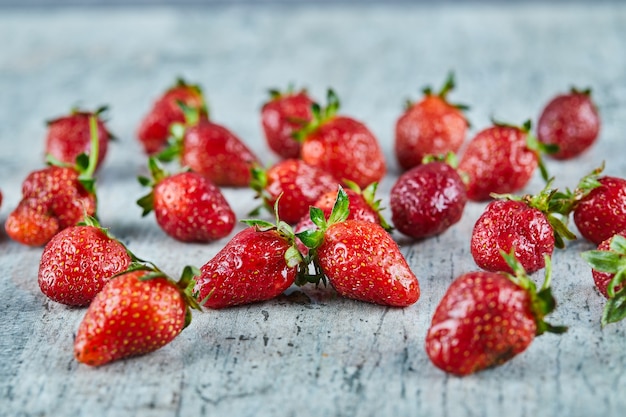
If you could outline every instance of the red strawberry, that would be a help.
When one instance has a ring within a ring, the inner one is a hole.
[[[41,291],[49,298],[57,302],[72,306],[87,306],[111,277],[127,269],[131,263],[132,259],[125,246],[109,234],[107,230],[102,228],[94,218],[88,217],[85,222],[73,227],[69,227],[56,234],[45,247],[40,262],[38,276],[38,281]]]
[[[96,211],[96,201],[95,186],[93,175],[97,163],[98,151],[98,140],[96,118],[92,116],[91,121],[93,150],[88,158],[83,154],[77,158],[76,167],[58,166],[53,166],[33,172],[27,176],[22,185],[22,199],[16,208],[8,217],[5,224],[6,231],[10,238],[25,245],[36,246],[44,245],[59,231],[76,224],[83,219],[85,215],[94,216]]]
[[[468,123],[462,112],[467,106],[450,104],[447,100],[447,95],[454,87],[454,75],[450,74],[441,90],[435,95],[429,87],[423,90],[425,97],[418,103],[408,102],[405,111],[396,122],[395,131],[395,154],[402,169],[407,170],[422,163],[423,158],[428,155],[438,155],[450,152],[457,152],[465,139]]]
[[[382,151],[375,137],[364,124],[349,117],[335,115],[339,108],[339,101],[333,90],[328,90],[328,106],[322,110],[316,103],[312,106],[313,120],[296,134],[296,139],[302,142],[301,158],[310,165],[316,166],[328,172],[341,181],[349,180],[357,184],[361,187],[365,187],[371,183],[380,181],[386,173],[386,165]]]
[[[311,251],[310,255],[318,272],[328,279],[339,295],[358,300],[394,307],[406,307],[418,301],[420,293],[418,280],[409,267],[398,246],[387,231],[378,224],[360,220],[346,220],[349,214],[349,201],[344,189],[339,189],[335,206],[327,221],[322,211],[315,207],[311,207],[311,219],[319,229],[301,232],[297,235]],[[307,281],[315,282],[325,278],[321,276],[307,277]]]
[[[530,121],[521,127],[497,124],[478,133],[469,143],[459,162],[459,170],[468,176],[467,196],[472,201],[484,201],[490,198],[491,193],[512,193],[525,188],[539,164],[542,169],[542,175],[547,179],[544,167],[540,165],[539,146],[535,138],[529,135],[530,127]]]
[[[589,263],[592,268],[592,275],[596,286],[603,296],[608,299],[604,309],[601,321],[602,326],[611,323],[618,322],[626,317],[626,229],[599,244],[597,250],[588,251],[581,254],[584,259]]]
[[[575,239],[575,235],[569,230],[560,218],[561,213],[556,211],[552,201],[557,191],[549,188],[550,183],[537,196],[526,195],[521,197],[507,195],[501,200],[492,201],[475,223],[471,238],[470,247],[472,255],[477,265],[484,270],[495,272],[513,272],[509,267],[509,263],[501,257],[502,252],[508,253],[512,251],[519,262],[528,273],[532,273],[544,267],[544,259],[546,255],[551,256],[555,247],[564,248],[563,238],[570,239]]]
[[[186,288],[198,270],[187,266],[181,279],[177,284],[161,272],[148,269],[132,270],[111,279],[95,297],[80,324],[74,344],[74,353],[77,361],[93,366],[99,366],[120,359],[152,352],[171,342],[189,323],[191,319],[189,307],[199,308],[194,299],[186,294]]]
[[[141,121],[137,132],[137,136],[147,154],[151,155],[161,151],[167,146],[167,142],[170,135],[170,126],[174,123],[184,123],[185,119],[184,114],[178,103],[181,102],[189,107],[199,109],[202,117],[206,117],[206,109],[204,100],[201,89],[198,85],[186,83],[184,80],[179,78],[173,86],[169,88],[153,103],[152,107]]]
[[[268,300],[277,297],[293,284],[298,275],[303,274],[306,267],[301,255],[295,246],[293,231],[288,224],[277,219],[276,225],[260,220],[244,221],[251,226],[236,234],[223,249],[219,252],[201,268],[201,275],[195,279],[194,295],[204,307],[216,309]]]
[[[311,109],[313,102],[304,89],[297,92],[290,88],[284,93],[274,90],[270,91],[271,99],[262,106],[261,113],[261,118],[262,126],[268,145],[276,154],[285,159],[300,157],[300,143],[294,139],[294,133],[310,122],[312,115]]]
[[[440,234],[461,219],[467,199],[465,185],[456,170],[450,164],[455,165],[456,163],[450,153],[447,162],[436,160],[413,168],[401,175],[391,189],[390,198],[390,206],[392,214],[392,222],[398,231],[415,239],[420,239]]]
[[[186,107],[183,103],[178,103],[185,112],[186,125],[178,124],[171,125],[174,138],[174,143],[157,156],[161,161],[169,161],[178,156],[182,165],[208,178],[216,185],[221,186],[244,187],[248,186],[251,180],[251,168],[259,163],[258,159],[252,152],[241,140],[225,127],[212,122],[206,117],[202,117],[202,113],[199,109]]]
[[[154,210],[157,223],[167,234],[176,239],[185,242],[210,242],[225,237],[233,230],[236,219],[235,214],[219,189],[208,179],[197,173],[188,171],[170,175],[159,167],[155,159],[149,158],[149,164],[153,179],[140,177],[140,181],[143,185],[152,187],[151,192],[137,201],[138,205],[144,209],[143,216]]]
[[[600,128],[600,118],[596,107],[591,98],[591,93],[589,89],[581,91],[573,88],[569,93],[558,95],[548,102],[540,115],[537,128],[538,140],[543,143],[558,146],[558,151],[550,155],[554,158],[563,160],[570,159],[579,155],[590,147],[597,139]]]
[[[97,167],[99,167],[107,154],[108,142],[114,137],[107,129],[104,122],[101,117],[107,109],[105,105],[93,112],[85,111],[77,109],[73,109],[70,114],[47,122],[48,126],[45,149],[47,155],[57,161],[67,164],[73,164],[79,155],[83,154],[89,154],[91,150],[91,143],[90,118],[95,117],[97,121],[98,139],[98,150]]]
[[[537,291],[535,285],[512,255],[503,254],[516,276],[491,272],[472,272],[461,275],[451,284],[436,309],[426,337],[425,348],[430,359],[434,365],[446,372],[462,376],[503,364],[525,350],[531,344],[535,337],[545,332],[562,333],[566,331],[566,327],[552,326],[544,321],[544,317],[555,309],[556,303],[550,290],[550,267],[546,268],[546,277],[541,290]],[[549,267],[549,257],[545,262]]]
[[[257,193],[257,198],[262,198],[265,208],[273,208],[279,197],[278,212],[282,220],[291,224],[295,223],[308,213],[309,208],[322,194],[337,187],[338,182],[332,175],[317,167],[310,165],[300,159],[286,159],[275,164],[267,170],[256,167],[252,170],[252,180],[250,185]]]

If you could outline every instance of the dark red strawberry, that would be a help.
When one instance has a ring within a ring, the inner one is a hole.
[[[467,175],[468,179],[467,190],[467,195],[470,200],[477,201],[484,201],[491,198],[491,193],[513,193],[521,190],[527,185],[538,166],[542,169],[542,176],[547,180],[547,174],[540,161],[540,146],[535,138],[530,134],[530,122],[521,127],[498,124],[479,132],[469,143],[459,162],[459,171]]]
[[[544,267],[544,259],[546,255],[551,256],[555,247],[564,248],[564,239],[575,239],[575,235],[568,230],[563,220],[563,215],[555,207],[552,200],[558,191],[550,188],[551,182],[545,188],[535,196],[527,195],[520,197],[507,195],[490,203],[474,225],[470,245],[472,255],[477,265],[484,270],[495,272],[514,272],[509,269],[509,263],[501,256],[501,252],[507,253],[512,251],[527,273],[532,273]]]
[[[596,286],[602,295],[608,299],[604,309],[601,321],[602,326],[611,323],[618,322],[626,317],[626,229],[599,244],[597,250],[587,251],[581,254],[584,259],[589,263],[592,268],[592,275]]]
[[[190,307],[200,309],[194,299],[187,294],[187,289],[198,270],[191,267],[186,267],[181,280],[176,283],[160,271],[147,268],[128,271],[110,280],[94,298],[79,326],[74,345],[74,354],[77,361],[93,366],[99,366],[120,359],[152,352],[171,342],[191,321]]]
[[[538,140],[543,143],[558,146],[558,151],[550,155],[554,158],[563,160],[574,158],[592,146],[598,136],[601,122],[597,109],[591,98],[591,90],[578,90],[574,88],[568,93],[559,95],[549,101],[540,115],[537,128]]]
[[[171,126],[174,140],[170,146],[158,155],[159,160],[168,161],[178,157],[182,166],[187,167],[211,180],[216,186],[247,187],[251,180],[251,168],[259,164],[259,160],[245,144],[227,128],[211,121],[207,117],[203,117],[200,109],[187,107],[183,103],[178,103],[185,113],[186,125],[176,123]]]
[[[339,108],[339,101],[333,90],[328,90],[328,106],[323,109],[315,102],[312,107],[313,118],[311,122],[296,134],[296,139],[302,143],[301,158],[310,165],[316,166],[328,172],[340,181],[349,180],[364,188],[371,183],[380,181],[386,173],[386,165],[382,151],[376,138],[364,124],[349,117],[336,115]]]
[[[88,216],[83,223],[65,229],[56,234],[45,247],[40,262],[38,276],[38,281],[41,291],[49,298],[57,302],[72,306],[84,306],[88,305],[109,280],[113,276],[126,270],[132,261],[132,257],[122,243],[110,235],[106,229],[102,228],[94,218]]]
[[[200,86],[193,84],[189,84],[184,80],[179,78],[174,85],[170,87],[153,103],[152,107],[141,121],[137,132],[137,136],[147,154],[151,155],[161,151],[166,148],[168,140],[170,136],[170,126],[174,123],[184,123],[185,119],[183,111],[178,103],[183,103],[189,107],[199,109],[201,116],[206,118],[206,107]]]
[[[149,158],[149,165],[153,179],[140,177],[140,181],[143,185],[152,187],[151,192],[137,201],[138,205],[143,208],[143,217],[154,210],[157,222],[163,231],[175,239],[185,242],[210,242],[225,237],[233,230],[236,219],[235,214],[218,187],[205,177],[195,172],[187,171],[171,175],[160,168],[154,158]]]
[[[272,151],[284,159],[299,158],[300,154],[300,143],[294,139],[294,133],[310,122],[312,115],[311,109],[313,101],[309,96],[306,90],[295,91],[290,87],[286,92],[282,92],[275,90],[270,91],[271,99],[264,104],[261,110],[261,118],[262,126],[268,145]]]
[[[5,229],[10,238],[25,245],[38,246],[46,244],[56,233],[81,221],[85,215],[94,216],[96,212],[96,201],[95,184],[93,176],[96,167],[98,156],[98,139],[96,117],[91,117],[91,123],[93,152],[88,157],[82,153],[77,159],[76,166],[53,166],[33,172],[27,176],[22,185],[22,199],[16,208],[8,217],[5,224]]]
[[[396,122],[395,131],[395,151],[397,159],[402,169],[407,170],[422,163],[423,158],[429,155],[439,155],[458,151],[465,139],[468,123],[463,114],[466,106],[448,103],[447,95],[455,86],[453,74],[450,74],[441,90],[435,94],[429,86],[423,90],[425,96],[420,102],[408,102],[405,111]]]
[[[550,325],[544,321],[544,317],[555,309],[556,305],[549,286],[551,277],[548,256],[546,260],[546,277],[542,288],[537,292],[535,285],[512,255],[504,255],[515,275],[491,272],[469,272],[458,277],[449,287],[436,309],[426,337],[425,348],[432,363],[443,371],[460,376],[464,376],[479,371],[501,365],[527,349],[535,337],[545,332],[562,333],[566,331],[566,327]]]
[[[93,112],[77,109],[72,109],[68,115],[51,120],[47,122],[48,128],[45,147],[47,157],[66,164],[74,164],[79,155],[84,154],[90,155],[92,147],[91,143],[90,118],[95,117],[97,121],[98,139],[98,150],[97,167],[99,167],[107,154],[108,143],[114,136],[108,131],[102,118],[107,109],[107,106],[103,106]]]
[[[465,184],[454,167],[456,163],[453,157],[450,153],[447,158],[448,162],[441,160],[436,160],[414,167],[400,176],[392,188],[390,194],[390,205],[394,227],[402,233],[415,239],[421,239],[440,234],[456,223],[461,219],[467,199]]]
[[[310,165],[300,159],[286,159],[275,164],[267,170],[257,167],[253,167],[251,186],[257,193],[257,198],[263,198],[263,205],[271,211],[279,197],[278,211],[282,220],[291,224],[295,223],[308,213],[310,205],[314,204],[322,194],[337,187],[338,182],[332,175],[317,167]]]
[[[194,295],[204,307],[216,309],[269,300],[278,296],[293,284],[297,277],[305,272],[306,266],[302,257],[295,245],[293,232],[290,226],[277,218],[276,225],[260,220],[244,220],[250,226],[237,234],[210,260],[201,269],[201,275],[195,279]]]
[[[319,275],[306,278],[311,283],[327,278],[337,293],[345,297],[377,304],[396,307],[406,307],[416,302],[420,294],[419,283],[390,234],[377,223],[359,220],[346,220],[349,214],[349,200],[344,190],[340,189],[332,212],[327,221],[321,209],[311,207],[311,218],[318,229],[301,232],[297,235],[305,245],[311,249],[309,254]]]

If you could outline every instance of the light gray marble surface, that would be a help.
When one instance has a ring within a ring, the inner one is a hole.
[[[381,141],[391,170],[379,189],[384,202],[399,171],[393,157],[393,127],[406,98],[419,98],[423,85],[439,86],[450,69],[456,71],[458,86],[451,99],[471,105],[472,134],[488,125],[491,117],[516,123],[535,118],[548,98],[573,86],[592,86],[603,120],[602,135],[594,148],[575,161],[547,163],[559,187],[573,187],[579,178],[605,160],[607,174],[626,176],[626,4],[601,5],[578,4],[568,7],[517,4],[501,8],[493,5],[292,7],[253,7],[188,9],[0,10],[0,188],[5,196],[0,212],[2,223],[20,198],[20,183],[30,171],[43,166],[44,120],[66,113],[71,105],[111,105],[109,128],[118,136],[98,179],[101,222],[141,257],[152,259],[173,275],[187,264],[202,265],[226,243],[227,238],[212,245],[181,244],[164,235],[152,217],[144,218],[134,202],[144,191],[134,178],[145,171],[145,161],[133,133],[153,99],[179,74],[204,86],[214,120],[231,128],[269,164],[274,161],[261,136],[259,110],[269,87],[306,86],[321,101],[330,86],[341,96],[343,112],[365,122]],[[578,254],[593,247],[580,239],[554,255],[553,288],[560,305],[551,321],[570,326],[566,335],[542,335],[520,356],[501,367],[464,378],[450,377],[432,366],[423,350],[424,337],[435,306],[454,277],[476,268],[469,252],[469,236],[484,204],[469,204],[461,222],[439,237],[416,243],[395,235],[421,284],[422,297],[412,308],[392,309],[336,298],[330,290],[295,290],[272,302],[195,315],[193,323],[173,343],[152,354],[94,369],[76,363],[72,356],[73,337],[85,310],[71,309],[47,300],[39,291],[36,278],[41,248],[22,247],[0,234],[0,415],[5,416],[455,416],[622,416],[626,407],[622,388],[626,380],[626,322],[600,329],[599,320],[604,301],[594,288],[589,269]],[[255,204],[251,191],[224,190],[240,218]],[[542,184],[537,176],[526,191],[538,191]]]

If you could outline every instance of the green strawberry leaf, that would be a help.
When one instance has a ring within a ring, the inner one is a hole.
[[[248,225],[248,226],[255,227],[257,230],[262,231],[266,231],[274,229],[278,228],[277,227],[276,225],[270,222],[264,220],[258,219],[244,219],[240,221]]]
[[[601,322],[601,326],[603,327],[610,323],[614,323],[620,321],[626,317],[626,290],[622,289],[616,293],[614,297],[608,299],[602,314]]]
[[[613,251],[599,250],[589,250],[591,251],[582,252],[581,257],[596,271],[614,274],[618,272],[621,267],[623,267],[622,255]]]
[[[626,238],[623,236],[619,234],[615,235],[614,235],[611,241],[610,246],[610,250],[614,252],[616,252],[623,255],[626,255]]]
[[[286,263],[289,268],[297,267],[299,265],[303,262],[303,259],[301,254],[297,248],[293,246],[290,246],[285,253],[285,259]]]
[[[310,217],[313,223],[321,230],[326,230],[326,229],[328,225],[323,211],[317,207],[313,206],[311,206],[309,210]]]
[[[345,221],[348,217],[350,213],[349,208],[349,199],[346,193],[340,185],[339,187],[337,197],[329,217],[327,224],[329,226],[333,224]]]
[[[324,231],[317,229],[308,229],[301,232],[296,234],[296,235],[305,246],[311,249],[314,249],[318,247],[322,244],[324,237]]]

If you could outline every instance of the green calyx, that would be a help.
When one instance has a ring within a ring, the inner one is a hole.
[[[311,107],[312,115],[312,119],[300,129],[293,133],[293,138],[297,141],[301,143],[305,141],[307,137],[315,131],[326,122],[335,117],[340,107],[340,102],[338,97],[332,89],[327,89],[327,106],[322,108],[318,103],[314,102]]]
[[[253,209],[247,214],[250,216],[258,216],[263,208],[267,209],[270,212],[275,212],[276,208],[271,206],[270,201],[274,198],[266,189],[268,181],[267,176],[267,170],[256,163],[250,168],[251,178],[249,185],[250,188],[255,191],[255,199],[261,199],[262,203]]]
[[[296,90],[293,83],[289,83],[286,90],[282,91],[278,89],[269,89],[268,92],[271,101],[277,100],[282,98],[288,96],[305,93],[308,91],[304,88],[300,89],[301,90]]]
[[[170,134],[167,146],[159,153],[155,156],[159,161],[166,162],[170,162],[181,156],[183,149],[184,137],[187,129],[197,125],[201,119],[208,119],[208,109],[205,103],[200,107],[192,107],[187,105],[181,101],[177,101],[178,105],[183,112],[185,119],[185,123],[172,123],[169,128]]]
[[[589,87],[583,89],[577,88],[579,87],[572,86],[570,89],[570,93],[573,94],[579,94],[589,96],[591,96],[592,92],[592,89]]]
[[[501,255],[515,274],[506,274],[511,281],[523,289],[527,291],[531,303],[530,307],[535,319],[537,336],[547,332],[559,334],[563,333],[567,330],[567,326],[555,326],[548,323],[543,319],[556,309],[556,301],[552,293],[550,285],[552,272],[550,256],[544,255],[545,263],[545,276],[544,283],[538,292],[535,284],[530,278],[515,256],[515,251],[514,247],[508,255],[505,251],[500,251]]]
[[[581,178],[576,188],[572,191],[568,189],[562,192],[558,192],[550,199],[550,210],[561,214],[565,216],[569,215],[577,206],[581,201],[585,199],[590,192],[601,185],[601,184],[598,180],[604,168],[604,163],[593,171]]]
[[[158,165],[157,158],[151,157],[148,160],[148,164],[151,176],[151,178],[140,176],[138,178],[138,182],[143,186],[150,187],[151,189],[149,193],[143,196],[136,201],[137,205],[143,209],[142,216],[143,217],[150,213],[154,208],[154,195],[153,190],[154,186],[164,179],[170,176],[170,174]]]
[[[456,86],[455,76],[453,71],[450,71],[447,76],[442,86],[438,92],[433,91],[432,87],[428,86],[422,88],[422,93],[426,96],[431,96],[435,95],[440,98],[446,103],[451,106],[461,111],[465,111],[469,110],[469,106],[465,104],[455,103],[450,103],[447,98],[448,93],[453,90]],[[406,100],[405,105],[405,110],[410,109],[416,103],[410,100]],[[471,124],[467,121],[468,126]]]
[[[393,231],[393,227],[390,225],[382,214],[383,207],[381,207],[381,200],[376,198],[376,191],[378,186],[378,182],[374,182],[368,185],[365,189],[361,189],[359,185],[350,180],[344,179],[343,181],[346,186],[351,190],[362,196],[362,197],[369,207],[377,214],[380,225],[388,232]]]
[[[618,233],[612,239],[608,250],[593,250],[580,253],[584,260],[596,271],[613,274],[613,276],[607,285],[606,291],[608,296],[608,300],[603,311],[601,322],[602,327],[610,323],[614,323],[620,321],[626,317],[626,289],[623,287],[626,282],[626,238]]]

